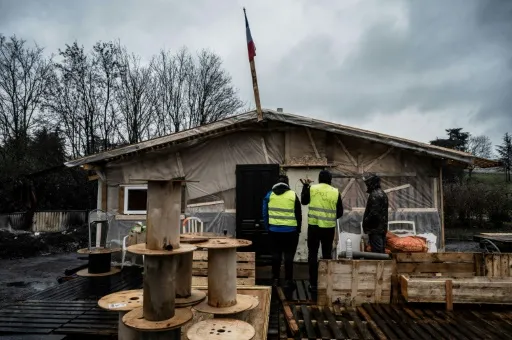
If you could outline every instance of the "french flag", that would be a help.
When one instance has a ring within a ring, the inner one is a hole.
[[[256,49],[254,41],[253,41],[248,21],[246,13],[244,7],[244,11],[246,30],[246,34],[248,51],[249,61],[253,61],[255,56],[256,56]]]

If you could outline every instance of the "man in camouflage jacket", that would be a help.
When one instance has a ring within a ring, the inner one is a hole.
[[[367,193],[369,194],[363,218],[363,229],[364,233],[369,235],[369,243],[373,252],[380,253],[385,253],[387,227],[388,223],[388,198],[386,193],[382,189],[380,183],[380,178],[374,174],[368,174],[364,179],[367,189]]]

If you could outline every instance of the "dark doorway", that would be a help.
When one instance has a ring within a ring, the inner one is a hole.
[[[262,203],[263,199],[268,192],[277,181],[279,174],[280,167],[276,164],[266,164],[262,165],[237,165],[236,172],[236,238],[252,240],[253,244],[249,247],[240,248],[239,251],[252,251],[256,252],[257,262],[261,264],[269,262],[271,258],[270,251],[268,247],[267,232],[264,227],[262,219]]]

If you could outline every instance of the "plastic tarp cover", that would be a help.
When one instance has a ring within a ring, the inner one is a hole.
[[[141,180],[183,177],[191,181],[186,184],[186,204],[185,215],[199,217],[204,223],[204,231],[221,233],[225,230],[236,237],[236,205],[236,165],[241,164],[287,164],[290,160],[313,159],[334,165],[329,168],[335,176],[332,184],[344,193],[345,214],[340,221],[341,230],[358,234],[367,197],[366,188],[361,179],[354,177],[362,172],[409,173],[409,175],[381,177],[383,190],[393,189],[387,194],[391,210],[389,220],[415,221],[417,233],[432,233],[437,236],[438,246],[440,233],[440,216],[436,210],[435,185],[436,170],[432,166],[430,158],[395,149],[385,145],[311,129],[310,135],[305,128],[288,126],[287,132],[280,130],[260,132],[248,131],[231,132],[221,136],[184,145],[168,147],[125,160],[107,163],[108,206],[111,211],[119,210],[115,188],[121,184],[137,183]],[[121,240],[135,221],[114,221],[119,225],[119,234],[114,237]],[[299,196],[301,187],[295,190]],[[314,139],[315,147],[310,142]]]

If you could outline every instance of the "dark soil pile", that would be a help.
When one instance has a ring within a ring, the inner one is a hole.
[[[88,229],[86,225],[74,228],[71,228],[64,232],[42,233],[38,235],[28,232],[11,232],[7,230],[0,230],[0,258],[5,259],[14,259],[30,257],[45,254],[52,254],[73,252],[80,248],[86,247],[88,243]]]

